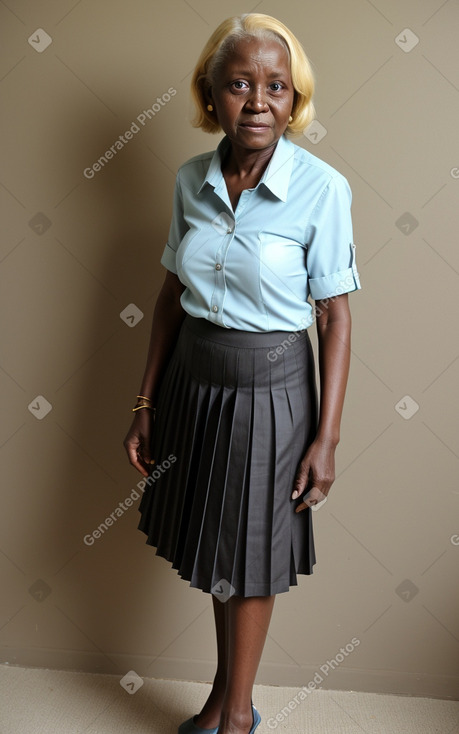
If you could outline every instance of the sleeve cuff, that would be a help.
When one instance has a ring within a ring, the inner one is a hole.
[[[168,242],[165,247],[160,261],[162,265],[175,274],[177,274],[176,263],[175,265],[176,254],[175,249],[174,251]]]
[[[309,280],[309,286],[311,295],[314,300],[320,300],[333,297],[356,290],[361,288],[358,272],[351,267],[347,269],[330,275],[312,279]]]

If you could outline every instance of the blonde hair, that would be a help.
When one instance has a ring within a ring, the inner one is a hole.
[[[226,19],[217,28],[210,37],[201,53],[193,73],[191,84],[191,91],[197,114],[192,121],[193,127],[200,127],[204,132],[217,133],[221,131],[220,125],[207,109],[206,91],[211,85],[216,71],[226,59],[228,54],[238,41],[256,38],[262,40],[275,40],[286,48],[289,58],[291,76],[295,94],[291,115],[293,119],[286,128],[289,133],[301,133],[314,118],[315,111],[312,99],[314,88],[314,78],[310,62],[301,44],[291,31],[280,21],[271,16],[257,13],[248,13]]]

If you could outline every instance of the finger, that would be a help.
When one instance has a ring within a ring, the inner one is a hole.
[[[301,502],[295,509],[295,513],[299,513],[306,509],[307,509],[308,505],[304,502]]]
[[[126,449],[130,463],[144,476],[148,476],[149,473],[142,458],[139,454],[136,446],[128,445]]]
[[[292,499],[297,499],[305,490],[308,484],[309,480],[309,475],[310,469],[309,462],[301,466],[294,481],[294,489],[291,496]]]
[[[143,466],[147,473],[147,476],[150,472],[152,466],[156,464],[156,460],[153,458],[151,458],[151,452],[146,450],[147,449],[138,448],[136,454],[137,452],[137,462]]]
[[[156,463],[156,460],[153,458],[151,458],[151,452],[149,449],[145,448],[142,452],[139,448],[138,452],[141,457],[144,463],[147,467]]]
[[[137,455],[140,459],[141,463],[148,469],[150,465],[155,463],[155,460],[151,458],[151,443],[149,434],[143,434],[140,438],[139,442],[136,448]]]
[[[314,511],[320,508],[326,501],[328,492],[326,493],[322,492],[318,487],[312,487],[303,497],[301,502],[296,509],[295,512],[300,512],[309,507]]]
[[[323,491],[316,485],[311,487],[311,488],[304,497],[306,503],[314,504],[318,504],[326,498],[327,492]]]
[[[305,500],[304,500],[299,504],[295,510],[296,513],[300,512],[308,508],[315,510],[318,504],[315,500],[311,500],[307,499]]]

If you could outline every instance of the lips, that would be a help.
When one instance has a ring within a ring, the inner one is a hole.
[[[263,129],[267,129],[270,127],[268,124],[259,122],[252,121],[250,122],[240,123],[240,127],[242,127],[248,129],[256,129],[258,130]]]

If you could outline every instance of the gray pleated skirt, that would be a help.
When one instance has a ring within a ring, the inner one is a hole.
[[[311,574],[315,560],[311,508],[297,514],[294,510],[302,500],[291,500],[296,469],[317,430],[317,401],[313,353],[307,330],[292,333],[283,331],[251,332],[221,327],[206,320],[187,315],[182,324],[177,341],[161,381],[151,447],[156,462],[146,483],[139,507],[141,518],[137,528],[147,535],[146,543],[156,547],[156,554],[168,560],[184,580],[205,592],[235,594],[241,596],[266,596],[286,591],[297,582],[297,574]]]

